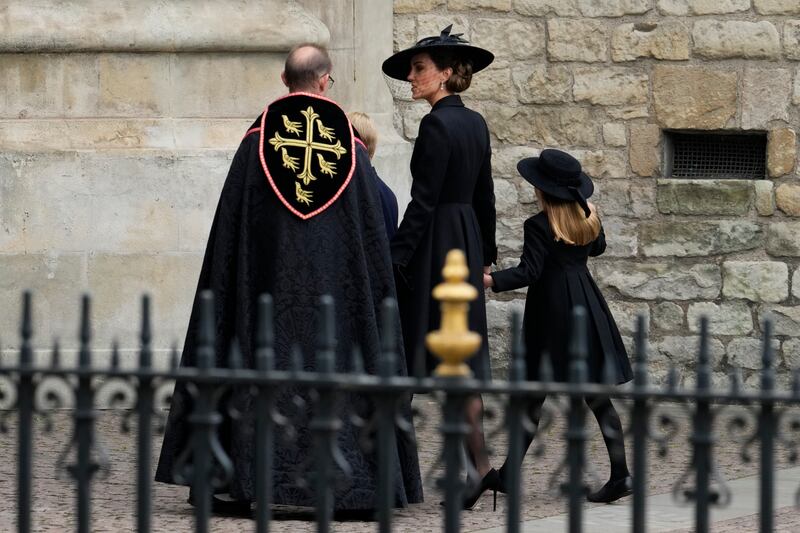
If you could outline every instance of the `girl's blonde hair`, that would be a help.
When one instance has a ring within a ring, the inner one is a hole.
[[[590,204],[590,216],[587,218],[583,209],[577,201],[558,199],[536,188],[536,194],[540,205],[547,215],[549,224],[554,234],[556,241],[561,241],[570,245],[587,245],[596,239],[600,233],[601,225],[594,206]]]
[[[377,146],[378,136],[377,130],[370,116],[365,113],[356,111],[348,114],[348,116],[353,126],[358,132],[360,137],[363,141],[367,148],[370,159],[372,159],[374,155]]]

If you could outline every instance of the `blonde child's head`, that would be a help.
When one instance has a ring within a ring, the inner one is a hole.
[[[377,130],[372,120],[366,113],[360,112],[352,112],[347,115],[353,126],[358,132],[360,137],[366,146],[370,159],[373,158],[377,145],[378,137]]]
[[[549,224],[556,240],[572,245],[585,245],[590,243],[598,237],[601,225],[594,204],[588,203],[591,213],[587,218],[583,209],[575,200],[564,200],[556,198],[542,191],[538,188],[534,188],[540,206],[547,216]]]

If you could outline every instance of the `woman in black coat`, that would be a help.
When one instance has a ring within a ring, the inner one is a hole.
[[[618,384],[630,381],[633,377],[630,363],[616,324],[603,296],[587,268],[588,257],[601,255],[606,248],[605,235],[594,207],[585,200],[594,192],[591,179],[581,171],[580,163],[567,153],[556,150],[544,150],[538,158],[522,159],[517,167],[521,175],[535,186],[541,212],[526,220],[524,227],[524,246],[519,266],[484,275],[484,285],[498,292],[528,287],[524,316],[524,331],[528,380],[538,381],[542,356],[550,353],[555,381],[566,381],[568,376],[571,311],[577,306],[583,307],[587,313],[589,381],[602,383],[607,367]],[[620,419],[608,397],[586,399],[598,422],[607,447],[611,466],[611,478],[602,488],[588,496],[589,501],[610,502],[631,493],[632,482],[626,461]],[[538,425],[543,398],[533,401],[529,411],[534,426]],[[534,437],[532,433],[526,435],[524,450],[528,448]],[[499,491],[503,491],[504,466],[500,471]]]
[[[457,35],[451,35],[449,26],[439,36],[422,39],[415,46],[397,53],[384,62],[383,71],[390,77],[411,83],[412,98],[426,100],[433,108],[421,121],[411,161],[412,184],[411,201],[391,245],[392,258],[398,281],[398,295],[409,373],[420,375],[430,372],[438,362],[424,347],[425,335],[440,325],[439,303],[432,298],[431,290],[442,281],[441,273],[447,252],[456,247],[465,252],[470,272],[469,281],[478,289],[479,297],[470,304],[469,328],[483,336],[482,348],[468,361],[475,377],[488,380],[491,376],[482,274],[496,260],[494,195],[491,171],[491,150],[488,129],[482,115],[465,107],[458,94],[469,87],[472,74],[488,66],[494,58],[490,52],[469,45]],[[491,471],[481,428],[482,404],[479,396],[468,404],[467,417],[472,429],[467,441],[467,447],[478,473],[483,478]]]

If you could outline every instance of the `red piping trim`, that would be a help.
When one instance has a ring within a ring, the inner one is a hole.
[[[261,131],[261,128],[252,128],[246,132],[242,139],[243,140],[248,136],[253,133],[259,131]]]
[[[259,157],[264,171],[270,185],[283,204],[294,214],[303,220],[307,220],[325,210],[338,199],[351,180],[355,167],[355,150],[351,149],[351,167],[346,179],[336,194],[324,205],[311,213],[303,214],[293,207],[283,196],[277,187],[267,167],[264,155],[264,129],[266,116],[270,105],[288,97],[296,95],[303,95],[329,102],[341,109],[339,105],[335,101],[319,95],[305,92],[297,92],[286,95],[275,100],[266,106],[261,119],[259,142]],[[359,141],[353,133],[352,125],[347,117],[347,121],[351,140]]]

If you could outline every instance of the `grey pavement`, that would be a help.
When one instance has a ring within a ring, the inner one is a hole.
[[[97,434],[107,448],[111,465],[110,474],[93,483],[92,532],[135,531],[135,479],[136,459],[134,435],[120,432],[122,414],[117,411],[102,411],[98,419]],[[75,493],[72,481],[57,476],[54,467],[57,456],[70,439],[72,421],[67,410],[53,416],[53,432],[45,433],[43,419],[38,415],[34,430],[35,457],[33,491],[34,531],[61,532],[75,529]],[[539,456],[530,451],[522,466],[524,494],[522,516],[527,531],[563,531],[566,501],[552,490],[551,478],[563,457],[564,418],[561,414],[536,440],[545,448]],[[652,531],[662,531],[659,519],[666,518],[668,528],[691,530],[691,509],[679,508],[671,502],[669,494],[674,483],[687,468],[691,449],[687,441],[690,430],[688,413],[680,406],[668,405],[656,410],[670,413],[677,425],[677,433],[668,443],[666,456],[659,455],[656,444],[650,441],[647,485]],[[442,529],[441,495],[434,487],[434,480],[442,469],[435,464],[442,445],[438,430],[440,409],[434,396],[415,396],[414,404],[421,413],[416,422],[421,464],[426,480],[425,502],[394,512],[395,532],[438,531]],[[754,499],[737,488],[753,485],[758,463],[741,461],[741,444],[720,429],[726,427],[724,417],[715,426],[718,432],[714,455],[719,471],[736,489],[731,508],[715,515],[715,531],[757,531]],[[193,528],[192,508],[186,503],[187,488],[155,483],[153,494],[153,531],[190,532]],[[0,532],[14,531],[15,515],[16,428],[13,415],[9,420],[9,432],[0,436]],[[788,463],[788,450],[779,449],[776,460],[781,485],[776,516],[776,531],[800,531],[797,510],[786,505],[787,492],[791,497],[800,485],[798,469]],[[586,504],[584,508],[587,531],[600,522],[604,533],[629,530],[630,498],[611,505]],[[461,514],[463,531],[501,531],[505,523],[506,499],[499,494],[497,512],[492,512],[491,495],[486,494],[473,510]],[[586,423],[591,438],[587,443],[587,460],[597,474],[586,479],[593,488],[602,484],[608,471],[605,449],[595,421],[590,416]],[[493,401],[486,401],[494,415],[486,418],[486,431],[493,453],[493,466],[501,465],[506,447],[501,410]],[[283,514],[271,527],[271,531],[284,532],[316,531],[312,512]],[[255,523],[250,519],[214,518],[212,530],[216,532],[252,531]],[[336,522],[332,530],[343,532],[369,532],[377,530],[372,522]],[[153,443],[155,457],[160,449],[161,436],[154,436]],[[625,405],[618,404],[623,419],[627,419]],[[759,458],[757,447],[752,454],[755,461]]]

